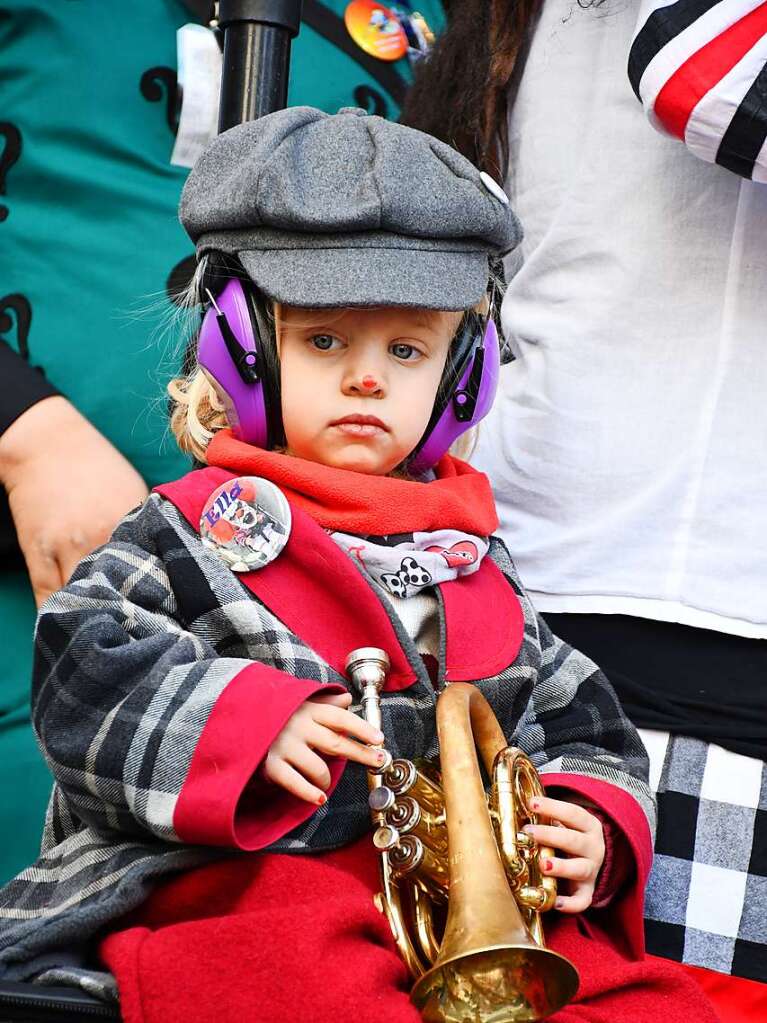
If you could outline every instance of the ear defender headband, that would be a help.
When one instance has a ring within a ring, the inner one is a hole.
[[[242,441],[268,450],[284,443],[279,376],[276,370],[276,357],[270,358],[264,345],[275,344],[262,298],[250,282],[231,278],[217,297],[208,292],[211,303],[204,315],[198,341],[197,360],[211,381],[222,403],[235,436]],[[493,319],[467,313],[452,344],[441,386],[424,435],[408,461],[408,469],[418,477],[432,468],[460,436],[479,423],[489,413],[497,389],[500,366],[500,350],[498,336]]]

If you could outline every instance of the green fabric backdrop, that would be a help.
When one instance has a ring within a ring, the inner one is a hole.
[[[178,363],[178,338],[158,336],[157,325],[172,308],[165,289],[172,270],[192,254],[192,247],[176,218],[177,202],[187,171],[169,164],[173,141],[177,28],[192,19],[181,0],[135,0],[126,6],[100,0],[19,1],[0,8],[0,121],[12,123],[21,134],[21,151],[11,166],[9,134],[0,137],[0,169],[4,169],[6,219],[0,223],[0,297],[22,294],[32,314],[28,337],[21,337],[19,321],[0,340],[21,351],[28,346],[30,360],[133,462],[150,486],[181,475],[189,466],[166,432],[164,385]],[[35,858],[51,781],[30,729],[28,704],[34,606],[23,571],[0,572],[0,835],[0,884]],[[346,3],[305,0],[303,29],[293,44],[289,103],[315,105],[332,112],[342,106],[365,105],[369,111],[395,117],[411,71],[405,58],[391,65],[367,57],[349,38],[341,20]],[[444,25],[441,4],[430,0],[417,5],[436,32]]]

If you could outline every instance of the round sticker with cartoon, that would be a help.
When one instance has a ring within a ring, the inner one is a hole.
[[[264,567],[279,555],[287,542],[291,527],[291,512],[286,498],[277,486],[262,477],[236,477],[218,487],[209,497],[204,507],[200,522],[200,532],[204,545],[215,552],[233,572],[245,572]]]
[[[359,47],[372,56],[385,61],[396,61],[408,51],[408,39],[396,12],[373,0],[352,0],[345,10],[344,19],[347,30]]]

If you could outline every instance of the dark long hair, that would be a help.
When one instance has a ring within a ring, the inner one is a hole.
[[[428,56],[421,63],[403,106],[401,120],[446,142],[501,181],[505,179],[509,155],[507,118],[508,106],[543,0],[452,0],[446,3],[447,27]]]

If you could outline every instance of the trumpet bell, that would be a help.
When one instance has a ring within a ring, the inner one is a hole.
[[[427,1023],[529,1023],[547,1018],[572,999],[578,989],[578,973],[569,961],[552,950],[532,944],[522,943],[475,949],[468,952],[459,952],[447,959],[439,961],[417,981],[411,992],[411,999]]]

